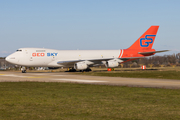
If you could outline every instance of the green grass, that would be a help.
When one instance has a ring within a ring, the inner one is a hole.
[[[103,72],[105,71],[101,72],[94,72],[78,73],[74,73],[77,74],[86,75],[101,76],[116,77],[123,77],[138,78],[154,78],[169,79],[175,79],[180,80],[180,71],[171,70],[167,71],[150,70],[144,70],[146,71],[139,70],[141,71],[115,71]]]
[[[116,86],[94,85],[81,84],[61,83],[49,83],[27,82],[13,82],[11,83],[5,82],[0,84],[0,120],[23,120],[27,119],[32,120],[78,120],[82,119],[89,120],[95,119],[96,120],[100,120],[131,119],[137,119],[141,120],[150,119],[157,120],[161,119],[165,120],[174,119],[180,119],[180,90],[155,89],[151,88],[142,88],[120,87]]]

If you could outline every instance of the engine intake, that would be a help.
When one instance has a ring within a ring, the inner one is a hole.
[[[119,63],[116,61],[107,61],[105,65],[107,68],[113,68],[118,67]]]
[[[86,63],[82,62],[77,62],[79,63],[74,64],[74,69],[79,70],[84,70],[88,68],[88,65]]]

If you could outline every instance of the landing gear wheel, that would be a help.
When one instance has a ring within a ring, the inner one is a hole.
[[[90,68],[88,68],[82,71],[88,72],[93,70],[90,69]]]
[[[22,70],[22,73],[26,73],[26,70]]]
[[[22,73],[26,73],[26,67],[22,67],[21,69]]]

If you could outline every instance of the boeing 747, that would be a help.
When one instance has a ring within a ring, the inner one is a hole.
[[[40,48],[21,48],[19,49],[14,53],[6,57],[6,61],[13,64],[22,66],[31,67],[64,67],[73,68],[70,70],[90,70],[90,67],[95,66],[105,65],[108,68],[114,68],[119,66],[119,64],[129,61],[153,55],[156,53],[169,51],[167,50],[157,51],[154,49],[152,49],[153,44],[158,30],[159,26],[151,26],[140,38],[136,40],[134,44],[132,44],[129,48],[125,49],[113,50],[59,50]],[[25,73],[27,69],[23,69],[22,72]]]

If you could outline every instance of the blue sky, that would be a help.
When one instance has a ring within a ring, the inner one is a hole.
[[[176,53],[180,53],[180,6],[179,8],[180,2],[179,0],[111,0],[37,0],[31,0],[27,1],[23,0],[7,0],[9,1],[0,0],[0,57],[4,57],[12,53],[19,48],[28,47],[32,47],[49,48],[63,50],[74,50],[78,49],[82,50],[117,49],[125,49],[132,45],[151,25],[158,25],[160,26],[153,48],[157,50],[169,49],[173,51],[165,53],[159,55]]]

